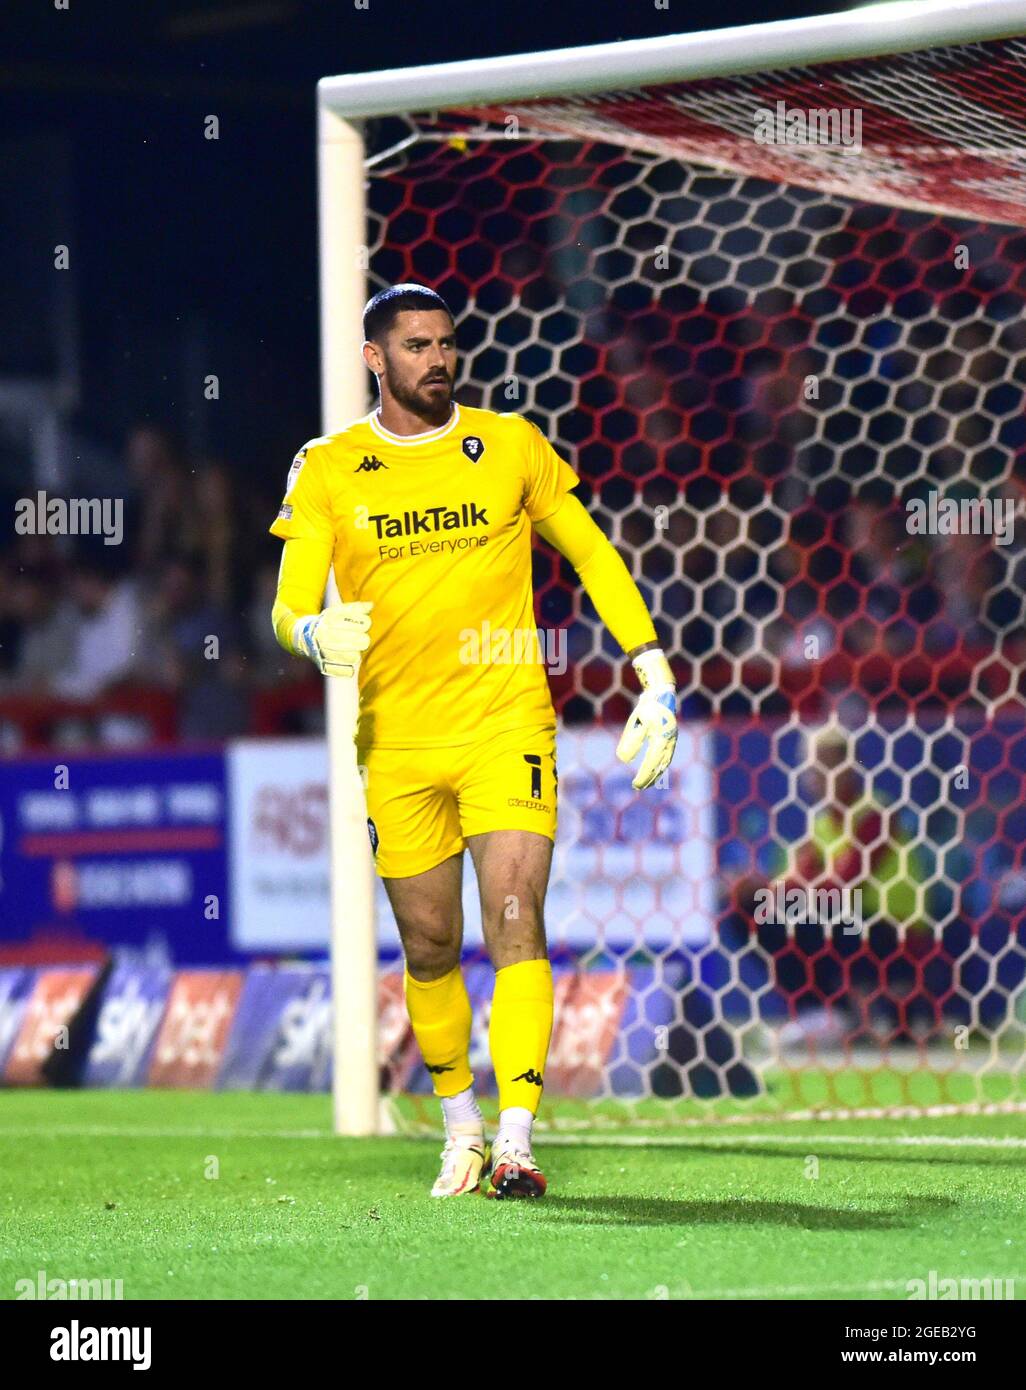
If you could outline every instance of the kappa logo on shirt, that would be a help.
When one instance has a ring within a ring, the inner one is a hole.
[[[353,472],[359,472],[363,471],[373,472],[383,468],[387,469],[388,465],[385,464],[373,455],[369,456],[365,455],[362,461]]]

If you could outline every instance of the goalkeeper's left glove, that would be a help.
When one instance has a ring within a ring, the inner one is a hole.
[[[643,745],[647,745],[640,767],[631,785],[638,790],[651,786],[668,766],[672,758],[677,738],[677,719],[675,686],[670,665],[661,649],[651,649],[638,655],[632,663],[642,686],[642,693],[618,743],[616,754],[621,761],[631,762]]]

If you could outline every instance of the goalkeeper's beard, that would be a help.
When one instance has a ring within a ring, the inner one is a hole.
[[[444,424],[451,414],[453,381],[447,377],[445,391],[431,390],[422,382],[411,389],[396,379],[386,361],[385,374],[390,394],[398,405],[421,418],[432,427]]]

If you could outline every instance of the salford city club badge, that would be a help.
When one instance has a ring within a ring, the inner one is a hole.
[[[484,445],[480,438],[472,435],[464,437],[462,441],[462,449],[465,454],[471,461],[476,463],[484,453]]]
[[[379,837],[376,825],[372,819],[368,817],[367,824],[369,837],[373,855],[377,854],[379,843]]]

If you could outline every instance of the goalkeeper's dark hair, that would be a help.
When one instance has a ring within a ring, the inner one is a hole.
[[[363,328],[365,341],[380,341],[392,326],[398,314],[408,310],[443,310],[454,323],[453,314],[443,298],[433,290],[415,283],[407,282],[392,286],[375,294],[366,304],[363,314]]]

